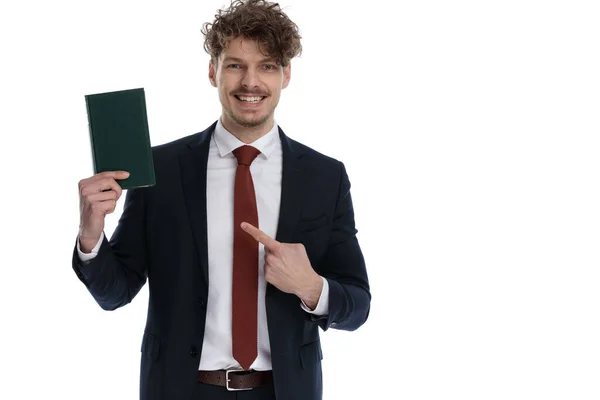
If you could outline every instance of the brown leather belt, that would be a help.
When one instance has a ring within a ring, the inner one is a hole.
[[[228,370],[217,370],[213,371],[198,371],[197,382],[226,387],[228,391],[249,390],[259,387],[271,385],[273,381],[272,376],[272,371],[250,371]]]

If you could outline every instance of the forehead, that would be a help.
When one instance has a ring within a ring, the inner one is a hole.
[[[273,59],[267,53],[264,46],[259,46],[256,40],[238,37],[229,41],[220,56],[221,59],[230,58],[235,58],[239,60],[254,61],[263,61],[266,59]]]

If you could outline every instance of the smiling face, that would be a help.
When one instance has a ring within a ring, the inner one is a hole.
[[[217,60],[217,65],[209,64],[209,79],[212,85],[218,88],[219,96],[222,107],[222,122],[225,128],[233,134],[245,136],[253,136],[265,134],[271,129],[274,119],[274,111],[279,101],[281,90],[287,87],[290,79],[290,65],[283,67],[273,59],[261,52],[259,47],[255,41],[245,38],[237,38],[230,41]]]

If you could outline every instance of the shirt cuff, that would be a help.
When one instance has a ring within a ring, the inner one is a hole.
[[[305,311],[311,314],[322,316],[329,314],[329,287],[327,279],[321,277],[323,281],[323,285],[320,297],[316,307],[312,311],[301,299],[301,308]]]
[[[84,262],[89,261],[95,258],[98,254],[99,248],[100,248],[104,238],[104,232],[102,232],[99,240],[95,247],[91,250],[91,253],[84,253],[82,252],[80,246],[79,239],[78,237],[76,245],[77,249],[78,255],[81,261]]]

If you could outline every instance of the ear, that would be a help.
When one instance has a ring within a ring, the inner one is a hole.
[[[212,61],[210,61],[209,64],[209,80],[211,83],[213,87],[217,87],[216,76],[216,72],[217,66],[214,65]]]
[[[282,89],[287,87],[291,78],[291,62],[283,69],[284,75]]]

